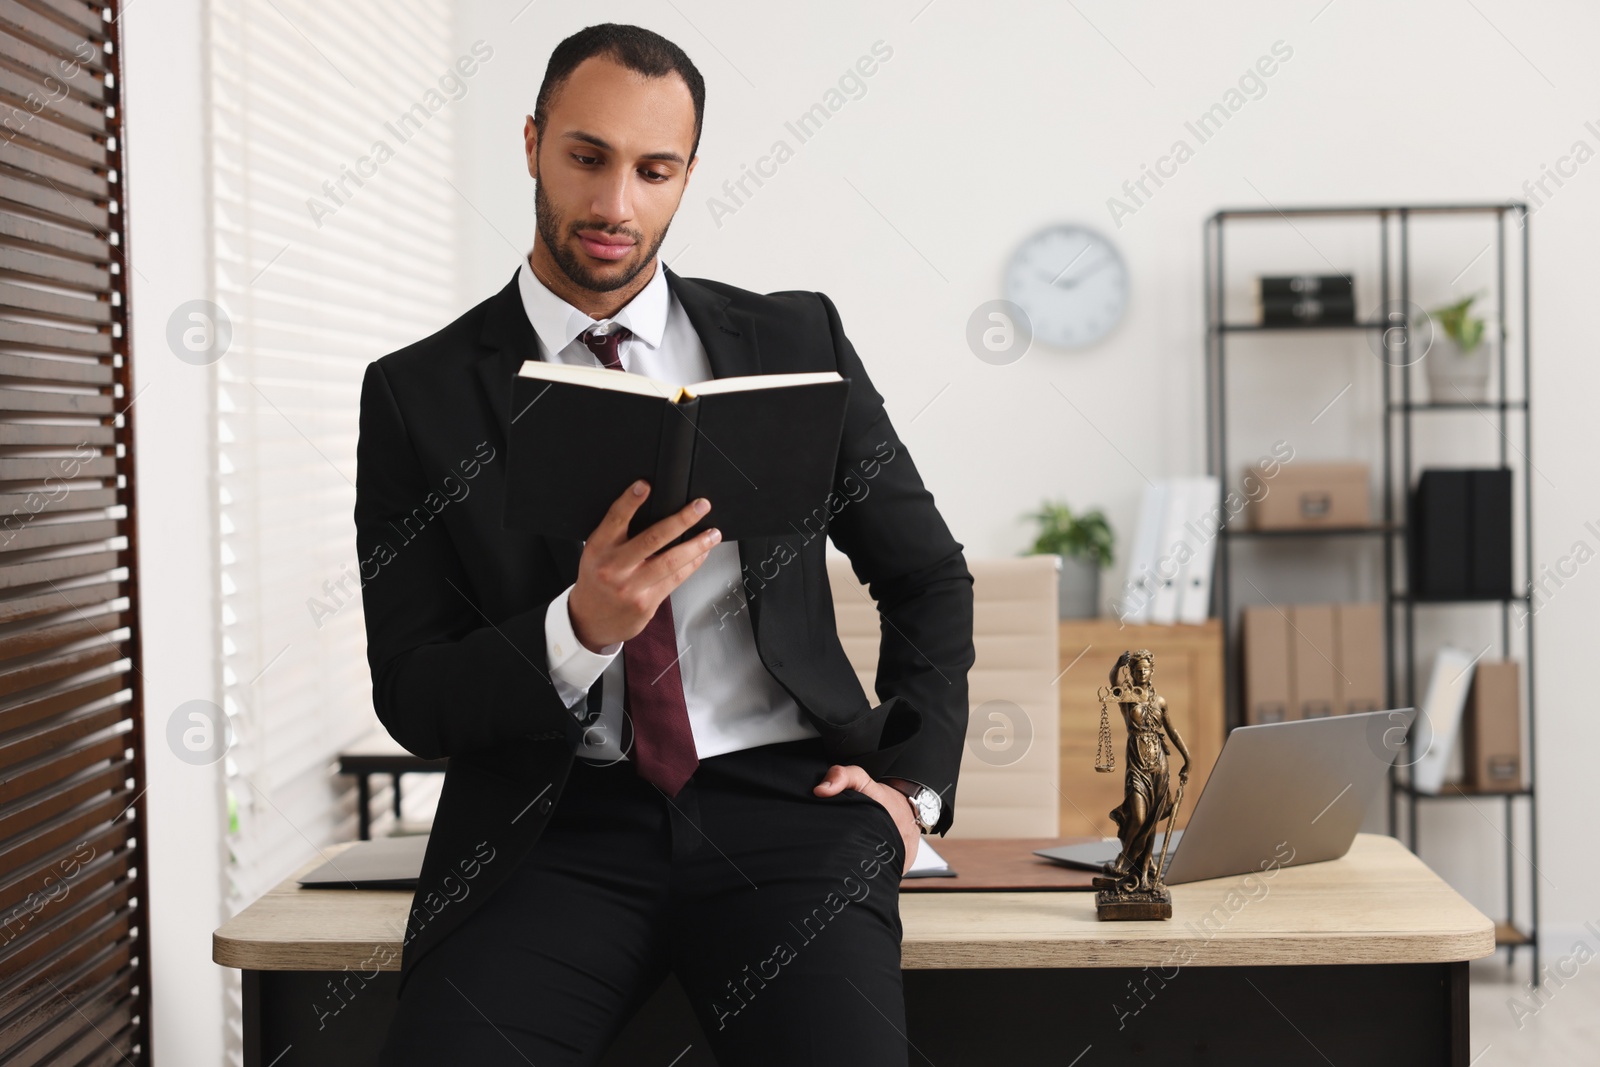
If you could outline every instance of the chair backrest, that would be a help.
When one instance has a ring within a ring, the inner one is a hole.
[[[1056,837],[1059,824],[1059,669],[1058,556],[1040,555],[967,561],[974,580],[974,665],[968,675],[970,712],[959,786],[956,818],[949,837]],[[868,697],[876,703],[874,684],[880,637],[876,606],[843,555],[829,555],[828,567],[839,637]]]

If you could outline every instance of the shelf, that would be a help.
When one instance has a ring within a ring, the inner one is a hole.
[[[1233,529],[1225,526],[1218,532],[1228,538],[1292,539],[1312,537],[1344,537],[1379,536],[1402,531],[1403,527],[1397,524],[1386,525],[1380,524],[1368,526],[1338,527],[1322,527],[1260,530],[1249,528]]]
[[[1504,921],[1495,922],[1495,943],[1497,947],[1508,946],[1520,946],[1532,944],[1533,936],[1510,922]]]
[[[1385,322],[1359,322],[1335,322],[1294,325],[1286,324],[1224,323],[1211,325],[1212,332],[1229,333],[1305,333],[1321,331],[1363,331],[1387,328],[1389,324]]]
[[[1325,555],[1330,537],[1343,539],[1329,576],[1346,574],[1383,603],[1382,640],[1388,705],[1398,708],[1423,666],[1417,631],[1448,622],[1447,632],[1493,619],[1503,654],[1524,662],[1522,711],[1527,734],[1525,779],[1514,792],[1479,791],[1451,782],[1432,795],[1415,791],[1406,767],[1393,768],[1386,797],[1389,831],[1415,851],[1434,831],[1421,825],[1433,799],[1480,801],[1505,812],[1506,921],[1496,925],[1496,944],[1529,949],[1539,975],[1538,778],[1538,718],[1534,687],[1536,567],[1530,538],[1514,542],[1516,580],[1501,595],[1418,599],[1408,589],[1413,579],[1408,508],[1416,472],[1440,452],[1438,436],[1469,420],[1433,417],[1435,413],[1471,413],[1500,429],[1499,465],[1515,469],[1514,523],[1526,533],[1533,504],[1531,393],[1529,203],[1509,201],[1409,204],[1225,205],[1206,218],[1202,234],[1207,474],[1232,482],[1237,432],[1258,433],[1260,407],[1279,398],[1239,392],[1236,383],[1257,378],[1237,371],[1269,356],[1285,370],[1327,364],[1328,358],[1370,346],[1376,358],[1354,360],[1375,384],[1344,400],[1377,454],[1372,470],[1395,509],[1370,514],[1371,525],[1285,530],[1249,530],[1247,515],[1218,515],[1214,606],[1227,634],[1222,670],[1228,722],[1244,720],[1244,672],[1235,590],[1261,565],[1303,566],[1307,557]],[[1497,309],[1503,330],[1518,324],[1516,367],[1506,347],[1499,373],[1478,390],[1429,389],[1419,370],[1383,359],[1378,333],[1402,325],[1404,318],[1388,314],[1434,276],[1417,265],[1435,260],[1416,253],[1432,243],[1433,223],[1420,224],[1423,215],[1480,231],[1481,258],[1493,280],[1488,304]],[[1245,302],[1245,288],[1260,275],[1337,273],[1361,277],[1366,298],[1357,295],[1355,321],[1261,324],[1261,308]],[[1231,231],[1273,227],[1288,233],[1309,217],[1354,238],[1370,233],[1370,254],[1352,241],[1349,260],[1301,262],[1301,270],[1286,269],[1283,262],[1240,256]],[[1298,396],[1303,374],[1289,373],[1278,389]],[[1533,868],[1525,898],[1517,876]],[[1243,542],[1284,546],[1233,551]],[[1526,810],[1527,844],[1516,843]],[[1300,410],[1324,402],[1299,396]],[[1428,612],[1428,605],[1447,605],[1456,611]],[[1466,605],[1487,605],[1489,612],[1460,610]],[[1257,341],[1238,340],[1251,334],[1273,335]]]
[[[1406,795],[1419,799],[1453,799],[1466,798],[1493,799],[1499,797],[1531,797],[1533,793],[1532,787],[1524,786],[1515,790],[1486,790],[1464,785],[1458,782],[1445,782],[1441,792],[1437,793],[1422,792],[1416,789],[1408,782],[1395,782],[1395,788]]]
[[[1509,211],[1527,211],[1525,202],[1511,201],[1502,203],[1419,205],[1319,206],[1295,208],[1258,207],[1252,208],[1222,209],[1213,214],[1212,220],[1235,219],[1270,219],[1323,216],[1328,217],[1447,214],[1491,214]]]
[[[1401,591],[1390,594],[1391,603],[1410,603],[1416,605],[1501,605],[1526,602],[1531,601],[1531,594],[1494,597],[1418,598],[1409,597],[1405,592]]]
[[[1463,401],[1390,403],[1388,410],[1392,413],[1434,411],[1514,411],[1527,409],[1527,400],[1513,400],[1511,401],[1487,401],[1475,402]]]

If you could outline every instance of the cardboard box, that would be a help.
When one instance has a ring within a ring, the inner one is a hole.
[[[1342,603],[1336,606],[1336,654],[1338,698],[1335,702],[1334,713],[1341,714],[1378,711],[1386,706],[1386,680],[1384,642],[1383,607],[1380,603]]]
[[[1246,497],[1256,496],[1248,509],[1251,527],[1261,530],[1363,527],[1372,524],[1369,466],[1362,463],[1314,463],[1297,461],[1278,466],[1275,476],[1269,477],[1259,465],[1247,472]]]
[[[1476,666],[1468,696],[1463,731],[1464,780],[1468,787],[1487,792],[1510,792],[1522,789],[1520,691],[1519,664],[1515,661],[1480,661]]]
[[[1288,611],[1292,626],[1289,642],[1291,674],[1291,690],[1297,712],[1293,718],[1313,718],[1333,715],[1339,695],[1338,680],[1335,609],[1333,604],[1293,605]]]
[[[1243,609],[1241,622],[1244,690],[1244,721],[1249,724],[1280,722],[1295,715],[1290,683],[1289,656],[1289,625],[1284,615],[1271,606],[1251,606]]]

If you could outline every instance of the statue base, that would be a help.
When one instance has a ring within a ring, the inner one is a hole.
[[[1172,918],[1171,893],[1165,886],[1159,886],[1147,891],[1128,890],[1112,886],[1098,888],[1095,897],[1097,917],[1100,921],[1167,920]],[[1095,884],[1111,880],[1096,878]]]

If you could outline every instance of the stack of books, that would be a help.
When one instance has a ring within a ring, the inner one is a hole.
[[[1356,319],[1353,294],[1353,281],[1349,275],[1293,275],[1289,276],[1263,276],[1259,278],[1259,300],[1262,326],[1310,326],[1354,323]]]

